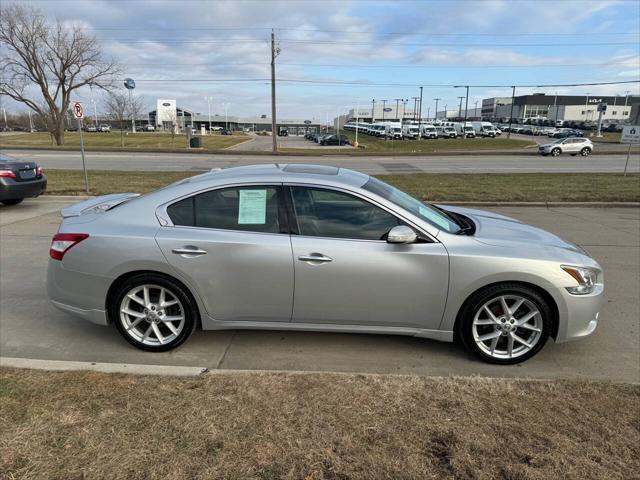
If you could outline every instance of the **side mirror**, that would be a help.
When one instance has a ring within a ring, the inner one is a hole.
[[[401,225],[392,228],[387,235],[387,242],[394,244],[403,244],[414,243],[417,239],[417,235],[415,231],[410,227]]]

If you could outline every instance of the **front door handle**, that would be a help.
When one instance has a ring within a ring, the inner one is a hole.
[[[333,261],[333,259],[332,258],[319,253],[310,253],[312,254],[299,256],[298,259],[301,261],[312,262],[327,263]]]
[[[198,247],[194,246],[188,246],[190,245],[172,249],[172,253],[180,255],[183,255],[187,257],[194,257],[202,255],[207,254],[207,251],[203,250]]]

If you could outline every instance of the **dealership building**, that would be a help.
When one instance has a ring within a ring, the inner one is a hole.
[[[512,97],[496,97],[484,99],[482,103],[482,118],[491,121],[508,121],[511,116],[515,120],[524,121],[528,119],[591,122],[597,121],[599,116],[598,105],[606,103],[606,110],[603,114],[603,121],[609,122],[623,122],[629,120],[632,105],[640,103],[640,96],[590,96],[548,95],[541,93]]]
[[[186,128],[194,128],[197,132],[206,131],[211,127],[219,127],[234,130],[247,130],[255,132],[271,132],[272,126],[271,117],[263,115],[243,117],[234,115],[204,114],[179,107],[175,99],[158,99],[156,109],[148,113],[148,119],[139,120],[142,125],[149,123],[159,130],[171,131],[172,128],[182,131]],[[277,127],[278,131],[286,129],[290,135],[303,135],[307,132],[315,132],[320,130],[320,122],[306,119],[283,119],[277,119]]]

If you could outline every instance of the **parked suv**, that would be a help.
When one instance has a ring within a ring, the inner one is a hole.
[[[587,156],[591,154],[593,150],[593,144],[588,138],[571,137],[573,138],[564,138],[549,144],[539,145],[539,153],[544,156],[550,155],[554,156],[558,156],[562,153],[568,153],[574,156],[578,154],[583,156]]]

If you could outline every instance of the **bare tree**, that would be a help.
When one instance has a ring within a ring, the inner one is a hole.
[[[58,21],[54,24],[50,24],[39,10],[19,5],[10,5],[4,8],[0,17],[0,62],[1,68],[0,93],[26,105],[41,117],[46,119],[47,128],[59,146],[64,144],[65,113],[69,110],[72,95],[81,87],[92,86],[102,89],[108,89],[119,72],[118,66],[111,60],[104,61],[102,50],[96,39],[76,26],[68,27]]]
[[[105,100],[105,112],[108,118],[113,121],[118,123],[121,135],[121,146],[124,147],[124,136],[131,118],[135,118],[136,113],[142,111],[143,107],[142,101],[140,97],[133,97],[133,106],[130,101],[128,95],[123,93],[110,93]]]

